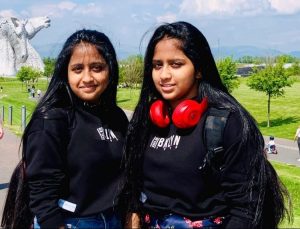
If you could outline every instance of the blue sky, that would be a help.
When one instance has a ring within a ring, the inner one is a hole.
[[[250,45],[270,49],[276,49],[283,52],[300,51],[300,0],[129,0],[119,1],[115,0],[87,1],[79,0],[66,1],[56,0],[52,1],[44,0],[0,0],[0,16],[12,16],[23,19],[40,16],[48,16],[51,20],[51,26],[39,32],[31,41],[33,45],[39,46],[64,42],[67,37],[75,31],[82,28],[96,29],[108,34],[116,49],[131,54],[143,53],[143,47],[155,27],[161,23],[182,20],[190,22],[199,28],[204,34],[212,47]],[[141,39],[146,32],[146,38]]]

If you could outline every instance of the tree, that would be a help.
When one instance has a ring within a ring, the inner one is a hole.
[[[47,57],[48,58],[44,58],[43,61],[45,66],[44,69],[44,74],[47,78],[48,79],[50,77],[52,77],[54,71],[56,60],[57,59],[53,58]]]
[[[265,57],[255,56],[245,56],[238,58],[236,62],[239,63],[255,64],[260,64],[264,63],[266,58]]]
[[[29,83],[31,81],[33,85],[39,80],[37,79],[43,75],[43,73],[42,72],[36,69],[29,66],[22,66],[18,72],[17,72],[16,76],[23,84],[25,81],[27,87]]]
[[[285,54],[283,55],[276,56],[275,60],[278,64],[279,62],[282,63],[292,63],[298,60],[297,59],[297,58],[290,55]]]
[[[270,115],[271,97],[279,97],[284,95],[284,87],[291,86],[294,82],[291,80],[283,67],[283,62],[279,62],[274,65],[267,65],[265,69],[261,70],[255,70],[252,75],[248,78],[247,84],[250,88],[255,90],[258,91],[265,92],[268,97],[267,122],[267,127],[270,127]]]
[[[299,61],[296,61],[291,64],[293,65],[285,70],[287,70],[287,74],[291,76],[293,76],[300,75],[300,65]]]
[[[26,66],[22,66],[18,72],[17,71],[16,78],[19,79],[22,83],[26,83],[26,87],[27,86],[30,79],[30,75],[31,67]]]
[[[239,86],[239,82],[238,78],[236,74],[237,70],[236,69],[236,64],[232,59],[231,57],[227,57],[224,59],[222,59],[217,62],[217,67],[223,83],[228,90],[230,92],[231,92],[236,88]]]
[[[132,55],[134,56],[130,56],[126,59],[120,62],[120,77],[122,82],[129,85],[130,87],[134,87],[142,82],[143,70],[143,59],[141,55]]]

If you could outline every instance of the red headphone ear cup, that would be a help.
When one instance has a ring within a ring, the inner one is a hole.
[[[197,102],[193,100],[185,100],[178,105],[174,111],[172,116],[172,120],[174,124],[177,128],[190,128],[196,125],[199,121],[202,115],[207,108],[208,105],[207,98],[204,98],[200,104]]]
[[[168,115],[168,111],[166,106],[162,100],[157,100],[151,105],[149,114],[152,122],[159,127],[164,128],[168,126],[170,122],[170,119]]]

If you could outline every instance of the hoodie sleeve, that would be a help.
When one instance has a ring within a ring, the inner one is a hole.
[[[30,207],[33,213],[37,217],[39,225],[43,228],[57,228],[62,225],[64,220],[61,208],[58,207],[58,201],[65,190],[63,190],[66,182],[65,163],[63,158],[66,153],[67,139],[67,132],[68,128],[66,120],[62,118],[48,119],[43,119],[37,118],[32,121],[26,141],[25,145],[26,171],[30,192]]]
[[[257,200],[258,193],[256,189],[251,192],[248,188],[249,184],[249,172],[253,169],[250,164],[251,156],[257,152],[252,152],[253,150],[250,144],[242,144],[242,133],[243,125],[240,116],[235,112],[230,115],[224,130],[224,146],[225,150],[224,157],[224,167],[221,173],[221,184],[225,197],[226,201],[230,207],[229,217],[225,228],[249,228],[253,219],[254,213],[253,203]]]

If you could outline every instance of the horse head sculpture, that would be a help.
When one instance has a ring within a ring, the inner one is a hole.
[[[17,37],[12,36],[11,43],[12,48],[14,51],[16,59],[16,64],[20,63],[24,63],[27,59],[28,58],[27,43],[27,39],[25,27],[28,20],[20,20],[16,18],[11,18],[11,20],[14,26],[14,32],[16,33]]]
[[[47,17],[36,17],[25,20],[20,20],[16,18],[12,17],[0,17],[0,75],[6,75],[8,76],[15,75],[16,71],[20,69],[23,66],[30,66],[37,69],[44,71],[44,66],[43,61],[37,52],[29,42],[41,29],[46,28],[50,26],[50,19]]]
[[[0,45],[1,49],[0,56],[0,75],[11,75],[15,74],[16,70],[16,65],[20,63],[24,63],[28,57],[27,40],[25,27],[28,20],[20,20],[16,18],[12,17],[5,18],[0,18]]]
[[[28,19],[28,21],[25,26],[26,31],[27,33],[28,39],[32,39],[35,35],[38,32],[42,29],[44,28],[48,28],[50,26],[50,22],[51,20],[46,16],[42,17],[36,17]]]

